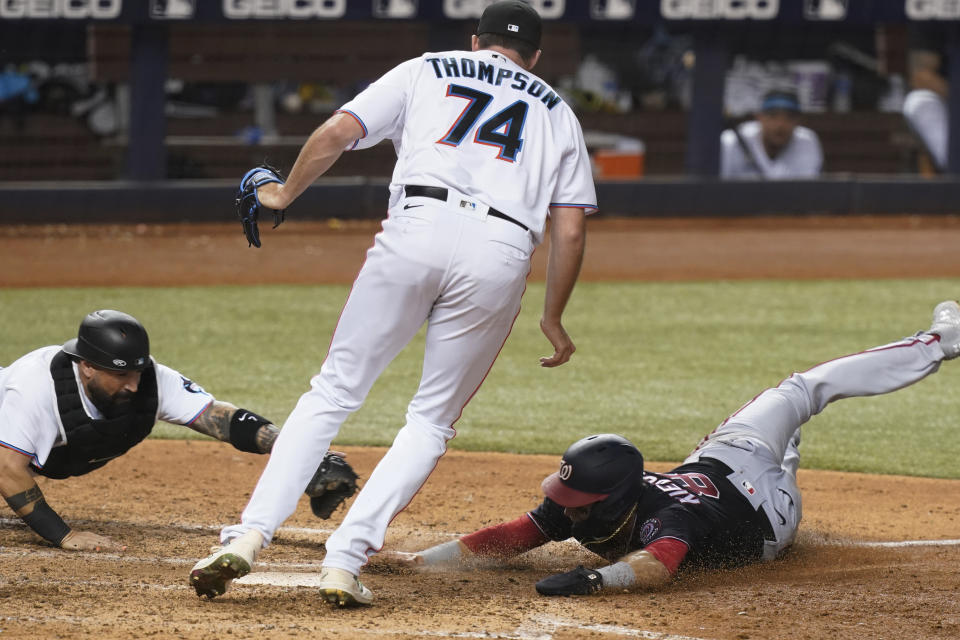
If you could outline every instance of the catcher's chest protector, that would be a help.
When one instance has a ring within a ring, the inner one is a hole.
[[[158,406],[158,393],[155,369],[152,364],[143,370],[138,390],[126,413],[115,418],[94,420],[88,416],[84,408],[70,358],[61,351],[53,359],[50,367],[56,394],[58,410],[67,438],[66,444],[52,449],[43,469],[35,468],[38,473],[47,477],[60,479],[89,473],[124,453],[147,437],[155,424]]]

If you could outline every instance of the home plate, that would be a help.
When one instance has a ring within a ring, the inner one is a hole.
[[[314,587],[319,586],[320,578],[320,573],[286,572],[255,572],[234,580],[234,584],[257,585],[264,585],[286,587]]]

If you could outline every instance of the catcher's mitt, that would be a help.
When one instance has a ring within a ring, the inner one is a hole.
[[[356,492],[358,488],[357,480],[358,476],[349,464],[344,460],[343,455],[336,452],[327,452],[317,471],[304,492],[310,497],[310,506],[315,516],[324,519],[329,518],[336,509]]]
[[[278,170],[265,164],[247,171],[241,180],[236,199],[237,212],[242,224],[243,231],[248,242],[248,246],[260,247],[261,243],[258,225],[258,220],[262,206],[257,195],[257,189],[265,184],[274,183],[284,184],[284,179]],[[284,210],[273,210],[274,222],[273,228],[277,227],[284,219]]]
[[[582,565],[566,573],[552,575],[537,582],[535,586],[538,593],[549,596],[556,595],[564,596],[577,595],[588,595],[599,591],[603,585],[603,578],[596,570],[585,569]]]

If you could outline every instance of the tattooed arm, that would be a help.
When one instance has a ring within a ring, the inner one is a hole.
[[[279,432],[278,428],[264,418],[226,402],[214,401],[193,423],[186,426],[196,431],[213,437],[221,441],[230,443],[239,449],[259,453],[269,453]],[[237,444],[242,437],[245,441],[243,447]]]
[[[72,530],[47,503],[30,470],[29,465],[30,458],[20,452],[5,448],[0,448],[0,492],[10,507],[30,528],[50,542],[65,549],[76,550],[118,550],[124,548],[110,538],[93,533]]]

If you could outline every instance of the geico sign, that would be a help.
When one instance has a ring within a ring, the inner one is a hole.
[[[493,0],[443,0],[443,13],[446,18],[453,19],[476,19],[480,17],[487,5],[492,4]],[[545,19],[558,19],[563,17],[567,0],[528,0],[529,4]],[[612,4],[606,0],[594,0],[594,4]],[[613,3],[623,3],[628,0],[613,0]]]
[[[729,20],[750,19],[759,19],[766,20],[776,18],[779,11],[779,0],[661,0],[661,14],[664,19],[678,20],[687,19],[725,19]]]
[[[906,0],[905,11],[908,18],[915,20],[938,19],[951,19],[960,18],[960,0]]]
[[[0,18],[7,19],[32,18],[41,19],[56,18],[79,19],[113,19],[120,15],[122,7],[122,0],[0,0]]]
[[[223,11],[225,16],[230,19],[267,18],[292,18],[296,19],[317,18],[339,18],[345,15],[347,0],[223,0]]]

